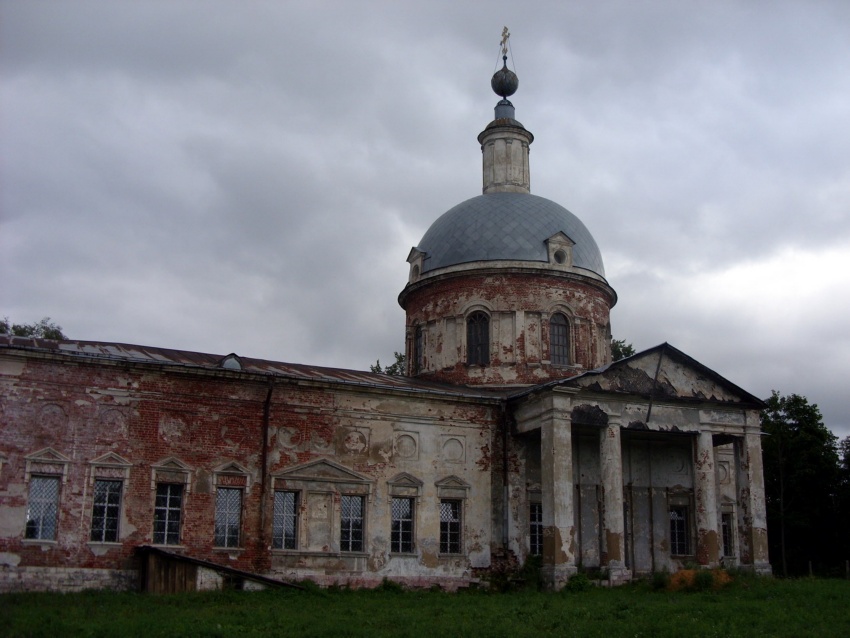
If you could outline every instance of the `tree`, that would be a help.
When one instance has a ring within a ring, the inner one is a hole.
[[[624,340],[611,339],[611,347],[612,361],[616,361],[635,354],[635,350],[632,344],[624,342],[626,341]]]
[[[12,336],[42,338],[46,339],[61,340],[67,339],[60,326],[52,322],[49,317],[42,318],[40,322],[35,322],[31,324],[10,324],[8,317],[4,317],[0,322],[0,333],[12,334]]]
[[[379,358],[375,364],[370,366],[370,371],[373,372],[386,374],[392,376],[403,376],[405,372],[405,368],[406,358],[404,354],[399,352],[394,352],[395,359],[394,363],[386,366],[382,369]]]
[[[816,404],[809,404],[807,398],[794,394],[782,396],[774,390],[761,417],[762,430],[769,436],[762,438],[769,542],[772,562],[780,567],[783,576],[807,574],[809,560],[820,572],[842,562],[840,552],[847,530],[841,530],[835,516],[839,495],[839,463],[837,449],[837,437],[823,424],[821,414]]]
[[[841,459],[840,476],[837,518],[839,522],[839,529],[843,539],[843,548],[839,548],[842,552],[840,555],[846,560],[850,560],[850,435],[840,441],[839,448]]]

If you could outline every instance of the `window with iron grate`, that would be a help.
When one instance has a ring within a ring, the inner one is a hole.
[[[343,495],[341,498],[341,518],[340,545],[341,551],[348,552],[356,552],[363,551],[364,513],[363,508],[364,500],[362,496]]]
[[[119,542],[119,526],[123,481],[117,480],[105,480],[99,479],[95,481],[93,498],[92,521],[90,539],[94,542]]]
[[[43,540],[56,540],[57,536],[58,510],[60,486],[60,478],[52,476],[32,476],[29,483],[29,489],[25,538]]]
[[[393,497],[391,503],[391,538],[390,551],[396,553],[409,553],[414,551],[414,499],[410,498],[397,498]]]
[[[280,549],[297,549],[298,517],[298,493],[293,491],[276,491],[274,495],[273,518],[273,548]]]
[[[242,489],[217,487],[216,492],[215,525],[214,532],[214,546],[219,547],[235,548],[240,546],[240,536],[242,501]]]
[[[670,521],[670,550],[672,555],[690,555],[690,536],[689,529],[688,508],[684,506],[674,506],[669,509]]]
[[[440,553],[447,554],[458,554],[462,553],[461,500],[440,500]]]

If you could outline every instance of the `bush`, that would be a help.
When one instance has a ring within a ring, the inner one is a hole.
[[[528,556],[524,564],[519,573],[519,578],[523,580],[526,588],[541,591],[544,587],[542,575],[542,556]]]
[[[666,590],[670,585],[670,575],[668,571],[665,570],[652,573],[651,582],[652,589],[657,591],[662,590]]]
[[[698,591],[717,590],[729,584],[732,579],[728,572],[724,570],[688,569],[671,574],[667,588],[670,591]]]
[[[564,590],[571,592],[582,592],[590,590],[593,586],[593,583],[585,573],[579,572],[572,576],[567,583]]]
[[[714,575],[712,571],[708,570],[698,570],[695,574],[693,582],[693,591],[704,591],[711,590],[714,586]]]
[[[380,585],[378,585],[374,590],[389,593],[401,593],[405,592],[405,588],[400,584],[385,577],[384,577]]]

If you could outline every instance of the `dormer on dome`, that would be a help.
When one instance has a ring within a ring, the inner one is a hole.
[[[546,240],[547,250],[549,258],[549,263],[566,269],[573,267],[573,247],[575,243],[572,239],[563,232],[561,230]]]

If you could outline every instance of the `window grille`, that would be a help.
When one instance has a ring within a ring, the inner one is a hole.
[[[531,502],[530,507],[529,519],[530,527],[529,533],[530,545],[530,554],[537,556],[542,555],[543,545],[543,532],[542,509],[542,504],[537,502]]]
[[[461,501],[457,500],[440,500],[440,552],[446,554],[461,554]]]
[[[184,485],[173,483],[158,483],[156,487],[156,495],[154,515],[154,527],[153,540],[154,544],[179,545],[180,541],[180,527],[181,521]]]
[[[721,517],[721,527],[723,547],[723,557],[730,557],[734,556],[733,529],[733,521],[731,513],[723,513]]]
[[[276,491],[274,495],[273,518],[273,548],[280,549],[297,549],[298,493],[291,491]]]
[[[467,320],[467,363],[470,365],[489,365],[489,318],[484,312],[477,311],[470,315]]]
[[[551,317],[550,324],[550,360],[553,365],[566,365],[570,363],[569,350],[569,324],[565,316],[560,313],[556,313]]]
[[[672,555],[690,555],[690,547],[688,525],[688,511],[687,507],[680,506],[670,507],[670,547]]]
[[[239,547],[240,541],[241,513],[242,503],[242,490],[237,488],[225,488],[219,487],[216,491],[214,545],[218,547]]]
[[[91,534],[90,539],[95,542],[118,542],[119,536],[119,524],[123,483],[119,480],[96,480],[94,486]]]
[[[34,476],[30,479],[25,537],[29,539],[50,540],[56,540],[60,481],[59,477]]]
[[[341,498],[341,527],[340,542],[341,550],[350,552],[363,551],[363,497],[357,496],[343,495]]]
[[[413,498],[392,498],[391,505],[391,513],[392,517],[391,526],[391,542],[390,551],[397,553],[409,553],[414,550],[413,535]]]

